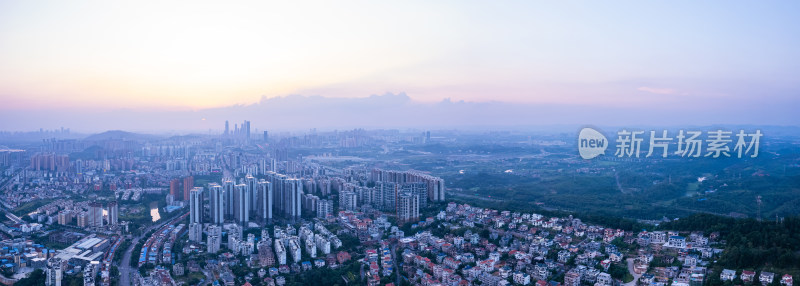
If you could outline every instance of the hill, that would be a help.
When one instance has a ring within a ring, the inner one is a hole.
[[[105,132],[94,134],[83,139],[86,141],[93,141],[116,140],[130,140],[134,141],[149,140],[157,139],[159,137],[154,135],[148,134],[143,134],[130,132],[119,130],[110,130]]]

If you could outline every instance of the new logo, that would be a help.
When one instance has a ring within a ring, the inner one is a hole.
[[[582,129],[579,134],[578,141],[579,152],[580,156],[584,159],[591,159],[605,153],[609,143],[606,137],[601,133],[594,129],[586,127]]]

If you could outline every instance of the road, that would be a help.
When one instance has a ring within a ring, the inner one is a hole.
[[[0,184],[0,190],[10,190],[10,186],[13,186],[12,182],[16,181],[18,177],[18,173],[15,172],[15,174],[11,176],[8,180],[5,181]]]
[[[130,261],[133,249],[137,245],[139,240],[143,235],[141,235],[132,240],[130,245],[124,254],[120,263],[119,269],[120,273],[120,285],[125,285],[123,286],[131,285],[130,280],[130,271],[132,267],[130,265]]]
[[[396,255],[397,251],[397,245],[393,243],[392,248],[392,253],[391,253],[395,270],[396,278],[395,285],[400,285],[401,279],[400,267],[398,263],[398,261],[401,259]]]
[[[617,186],[621,193],[626,193],[623,188],[620,182],[619,177],[619,176],[616,170],[614,168],[614,173]]]
[[[643,274],[636,274],[634,271],[634,258],[629,258],[628,257],[627,262],[628,271],[632,274],[634,278],[631,282],[623,284],[625,286],[634,286],[638,283],[637,282],[642,275]]]
[[[129,265],[132,254],[133,249],[144,236],[145,235],[152,230],[159,228],[169,223],[174,223],[175,220],[183,217],[189,213],[185,214],[177,217],[170,220],[165,220],[158,224],[152,225],[141,232],[139,236],[133,238],[130,245],[124,254],[119,267],[120,275],[120,285],[125,286],[132,285],[130,280],[131,276],[131,270],[136,271],[138,268],[138,266],[133,267]]]

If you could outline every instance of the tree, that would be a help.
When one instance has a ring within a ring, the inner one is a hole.
[[[346,250],[350,250],[361,245],[360,240],[356,237],[351,235],[343,234],[338,237],[342,243],[342,248]]]
[[[741,269],[746,268],[759,268],[765,265],[769,265],[778,268],[792,268],[800,263],[800,217],[787,217],[780,225],[773,222],[760,222],[753,219],[736,219],[706,214],[697,214],[661,225],[660,228],[673,230],[688,231],[720,232],[722,239],[727,240],[727,248],[719,260],[719,264],[727,268]]]
[[[14,273],[13,268],[7,267],[2,267],[4,268],[0,268],[0,272],[1,272],[3,276],[7,277],[11,277]]]
[[[629,272],[626,266],[621,265],[617,264],[612,264],[609,268],[608,272],[613,278],[617,279],[622,280],[627,283],[633,280],[633,277]]]
[[[42,269],[36,269],[26,278],[21,279],[15,283],[14,284],[14,285],[21,286],[32,286],[45,285],[46,281],[46,275]]]

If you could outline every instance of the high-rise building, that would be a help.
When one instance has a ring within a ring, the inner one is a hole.
[[[407,192],[412,194],[418,197],[419,203],[419,207],[424,210],[427,206],[428,199],[427,192],[427,185],[423,182],[413,182],[411,183],[406,183],[401,185],[401,192]]]
[[[218,252],[220,248],[222,236],[222,229],[220,226],[212,225],[208,227],[207,232],[208,236],[207,237],[207,252],[212,254]]]
[[[357,209],[357,194],[352,191],[341,191],[339,194],[339,207],[341,210],[356,211]]]
[[[359,186],[353,190],[357,196],[357,201],[359,206],[362,205],[372,205],[374,206],[377,202],[376,197],[377,199],[377,191],[375,188],[371,188]]]
[[[53,153],[40,153],[30,157],[31,162],[30,166],[32,170],[39,171],[51,171],[64,172],[68,171],[69,167],[69,157],[66,155],[57,155]]]
[[[303,188],[302,181],[298,179],[290,178],[284,175],[269,171],[266,175],[273,188],[273,202],[275,214],[288,219],[296,219],[300,217],[301,213],[301,208],[303,197]]]
[[[82,212],[77,215],[77,222],[76,222],[78,227],[84,228],[89,226],[89,221],[88,217],[89,217],[88,213],[84,212]]]
[[[203,209],[203,200],[202,196],[203,188],[201,187],[194,187],[190,192],[189,200],[190,210],[190,223],[203,223],[203,217],[202,219]]]
[[[225,215],[225,218],[229,219],[233,219],[234,212],[234,189],[235,183],[230,179],[224,179],[223,182],[224,202],[224,206],[223,210]]]
[[[312,213],[316,213],[317,203],[319,199],[319,197],[315,195],[309,194],[304,194],[304,200],[302,204],[304,211],[308,211]]]
[[[224,135],[225,137],[229,136],[229,122],[227,119],[225,122],[225,126]]]
[[[183,198],[182,193],[179,194],[180,190],[180,180],[178,179],[172,179],[170,182],[170,194],[175,198]]]
[[[75,160],[74,166],[75,168],[75,172],[78,174],[83,174],[83,169],[84,165],[83,160],[77,159],[79,160]]]
[[[57,257],[53,257],[48,260],[47,274],[45,284],[48,286],[61,286],[62,284],[63,273],[62,272],[62,260]]]
[[[396,212],[396,204],[398,188],[398,184],[390,182],[376,182],[376,198],[375,202],[376,206],[379,210],[390,212]]]
[[[188,228],[188,232],[189,238],[190,241],[201,242],[202,239],[203,225],[202,223],[190,223]]]
[[[117,202],[116,201],[112,201],[108,203],[108,219],[109,225],[118,225],[119,209]]]
[[[250,121],[246,121],[248,120],[244,121],[243,125],[245,140],[249,142],[251,134]]]
[[[416,195],[409,192],[405,192],[398,196],[397,207],[397,217],[398,221],[405,222],[415,221],[419,219],[419,197]]]
[[[210,213],[211,217],[210,221],[214,224],[222,224],[224,221],[224,193],[223,189],[220,185],[212,182],[209,186],[209,195]]]
[[[293,178],[285,180],[286,187],[284,188],[285,194],[285,201],[286,206],[285,213],[286,217],[292,219],[296,219],[300,218],[302,210],[301,205],[303,191],[302,190],[302,182],[298,179]]]
[[[257,197],[258,193],[256,189],[257,187],[257,182],[256,178],[249,174],[245,176],[245,178],[244,182],[247,186],[249,195],[249,203],[250,201],[249,209],[251,212],[256,210],[257,208],[257,201],[258,203]]]
[[[234,217],[235,221],[245,227],[249,221],[250,206],[248,188],[246,184],[239,184],[234,186]]]
[[[103,208],[101,203],[97,202],[93,202],[89,204],[88,222],[88,226],[93,227],[103,227]]]
[[[273,188],[273,195],[274,209],[278,216],[283,216],[284,212],[283,198],[284,190],[285,186],[283,182],[286,176],[272,171],[266,172],[267,178],[266,180],[270,182]]]
[[[439,178],[434,178],[434,179],[430,181],[428,187],[430,196],[433,201],[444,201],[445,199],[445,184],[443,179]]]
[[[394,171],[375,169],[371,171],[370,180],[374,182],[386,182],[401,183],[399,184],[420,182],[425,184],[427,197],[429,201],[445,201],[445,184],[443,179],[420,172],[416,171]]]
[[[74,218],[74,214],[72,211],[68,210],[63,210],[58,213],[58,224],[62,225],[66,225],[70,223],[71,223],[73,216]]]
[[[327,216],[328,215],[333,214],[333,201],[325,199],[321,199],[317,201],[316,214],[317,218],[326,218]]]
[[[272,209],[273,201],[272,203],[273,191],[272,184],[263,179],[258,182],[256,187],[257,193],[257,218],[263,222],[267,222],[272,220]]]
[[[189,195],[190,191],[194,188],[194,180],[193,176],[189,176],[184,178],[184,189],[183,198],[184,202],[189,200]]]

